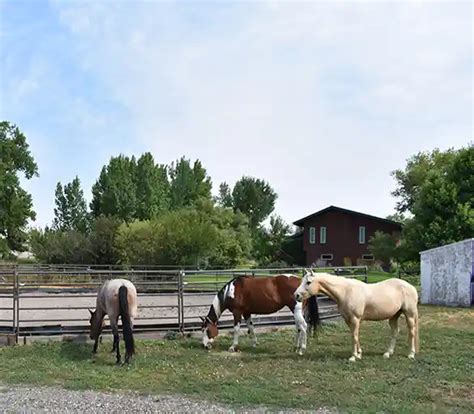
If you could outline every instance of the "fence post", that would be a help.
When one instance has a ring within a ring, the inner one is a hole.
[[[17,345],[19,342],[19,329],[20,325],[19,320],[19,290],[18,269],[16,264],[14,268],[13,281],[13,329],[15,336],[15,341]]]
[[[178,328],[181,333],[184,333],[184,278],[185,274],[184,270],[180,270],[178,273]]]

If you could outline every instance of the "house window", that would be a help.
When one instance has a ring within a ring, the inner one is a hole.
[[[321,257],[322,260],[333,260],[333,254],[322,254]]]
[[[325,226],[321,227],[320,228],[320,244],[326,244],[326,238],[327,230]]]
[[[360,226],[359,229],[359,244],[365,244],[366,240],[366,230],[365,226]]]
[[[309,243],[311,244],[315,244],[316,242],[316,228],[314,227],[310,227],[309,230]]]
[[[371,254],[364,254],[363,256],[362,254],[362,259],[365,260],[374,260],[374,256]]]

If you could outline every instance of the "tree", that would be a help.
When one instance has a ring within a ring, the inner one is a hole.
[[[53,223],[53,229],[61,231],[66,231],[73,230],[84,233],[88,231],[89,227],[89,215],[83,192],[81,188],[79,178],[76,176],[71,183],[66,184],[64,187],[58,181],[55,194],[55,200],[56,208],[54,209],[55,217]]]
[[[29,219],[34,220],[35,216],[32,205],[32,197],[20,186],[19,175],[22,173],[27,180],[38,175],[38,168],[29,150],[25,135],[14,125],[6,121],[0,122],[0,250],[0,254],[7,255],[13,250],[21,251],[24,250],[24,243],[26,239],[25,227]]]
[[[399,169],[392,172],[392,176],[396,179],[397,187],[391,194],[400,199],[397,203],[396,209],[400,213],[410,212],[429,173],[434,170],[445,171],[447,167],[452,161],[455,156],[455,152],[453,149],[443,152],[437,149],[431,152],[420,152],[408,159],[407,164],[404,170]]]
[[[280,216],[274,215],[270,217],[270,222],[268,227],[260,227],[254,232],[253,239],[253,243],[254,255],[260,265],[268,265],[277,262],[287,262],[292,260],[289,254],[282,249],[285,241],[291,233],[291,226],[285,223],[283,219]]]
[[[399,188],[395,191],[402,199],[397,209],[411,212],[412,217],[405,222],[400,246],[401,256],[406,260],[418,260],[420,251],[472,237],[474,233],[474,146],[470,146],[456,150],[449,150],[443,153],[437,150],[430,154],[420,154],[410,159],[405,170],[399,173],[398,177],[404,177],[398,181]]]
[[[114,264],[118,263],[120,259],[116,247],[116,241],[115,239],[119,228],[122,222],[118,219],[114,217],[106,217],[102,216],[94,220],[91,227],[91,231],[89,237],[90,244],[93,255],[93,263],[98,264]]]
[[[192,206],[200,199],[211,199],[212,182],[206,171],[199,160],[195,161],[191,168],[190,160],[188,160],[183,157],[172,164],[169,170],[171,189],[171,208],[175,210],[179,209],[183,207]]]
[[[225,182],[224,182],[220,184],[219,189],[219,193],[216,199],[216,200],[220,206],[224,207],[228,207],[228,208],[233,206],[233,200],[229,185]]]
[[[136,175],[136,213],[134,218],[141,220],[146,220],[154,218],[159,214],[169,209],[170,199],[170,186],[167,175],[167,170],[165,166],[155,164],[154,159],[151,153],[145,153],[137,160]]]
[[[105,216],[114,216],[128,222],[132,220],[137,216],[136,163],[135,157],[128,157],[121,155],[117,157],[112,157],[108,165],[103,167],[99,177],[92,189],[93,198],[90,207],[94,217]]]
[[[35,229],[30,232],[30,242],[32,251],[37,259],[43,262],[61,264],[66,263],[89,264],[93,263],[94,258],[90,242],[87,235],[73,230],[69,231],[58,231],[46,228],[45,230],[41,230]]]
[[[270,185],[263,180],[243,176],[235,185],[232,194],[234,209],[243,213],[249,218],[250,226],[254,231],[273,211],[277,195]]]
[[[116,246],[121,261],[125,263],[152,264],[199,265],[212,266],[232,266],[245,262],[249,257],[251,242],[247,218],[239,213],[234,213],[231,209],[214,206],[211,200],[199,199],[194,207],[187,207],[174,211],[167,212],[150,221],[138,221],[121,225],[116,236]]]
[[[368,249],[373,255],[376,259],[381,261],[384,263],[390,263],[390,261],[394,259],[396,260],[398,256],[397,253],[397,238],[390,234],[379,231],[376,231],[373,236],[369,240]]]

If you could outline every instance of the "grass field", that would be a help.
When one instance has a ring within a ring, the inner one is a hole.
[[[117,390],[133,390],[145,393],[184,393],[199,398],[245,406],[262,405],[272,408],[307,408],[328,407],[357,412],[474,412],[474,391],[472,387],[474,364],[474,311],[470,309],[457,309],[421,306],[421,352],[416,361],[408,361],[405,322],[401,320],[401,333],[394,357],[387,361],[381,357],[389,341],[388,323],[366,322],[361,329],[361,342],[364,352],[363,360],[349,364],[350,340],[347,328],[339,323],[326,326],[318,339],[310,340],[307,354],[301,358],[292,352],[293,330],[260,334],[258,349],[252,349],[248,338],[241,338],[241,353],[230,354],[226,350],[230,344],[229,334],[220,336],[211,352],[203,350],[197,338],[137,341],[138,356],[130,367],[115,367],[110,343],[104,343],[95,359],[91,357],[91,346],[87,344],[63,343],[38,344],[0,349],[0,378],[2,382],[55,385],[76,389]]]

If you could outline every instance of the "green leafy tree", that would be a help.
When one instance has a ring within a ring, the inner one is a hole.
[[[6,121],[0,122],[0,255],[7,255],[13,250],[20,251],[24,250],[24,243],[27,237],[25,231],[25,227],[29,219],[34,220],[36,215],[33,209],[31,195],[26,192],[20,185],[19,175],[22,174],[28,179],[38,175],[37,170],[37,166],[29,150],[25,135],[14,125]]]
[[[192,167],[189,160],[183,157],[172,164],[169,170],[171,189],[171,208],[175,210],[183,207],[192,206],[200,199],[211,199],[212,182],[206,171],[199,160],[196,160]]]
[[[283,248],[286,240],[289,236],[291,232],[291,228],[279,215],[274,215],[270,217],[269,227],[259,227],[253,237],[253,248],[255,257],[260,265],[267,265],[278,262],[283,262],[287,263],[292,261],[292,257]]]
[[[455,151],[451,149],[443,152],[437,149],[431,152],[421,152],[408,159],[405,169],[398,169],[392,172],[392,176],[396,179],[397,187],[391,194],[399,199],[396,208],[399,213],[411,212],[415,202],[427,178],[431,171],[436,170],[445,172],[448,167],[451,163],[455,156]]]
[[[132,221],[137,215],[136,161],[134,157],[128,157],[121,155],[117,157],[112,157],[108,165],[103,167],[99,177],[92,189],[93,198],[90,207],[94,217],[105,216],[114,216],[125,221]]]
[[[420,154],[409,160],[406,168],[401,174],[405,177],[416,177],[416,185],[412,185],[415,180],[399,181],[398,193],[402,199],[400,206],[409,211],[413,216],[405,222],[400,247],[400,256],[405,260],[419,260],[419,252],[427,249],[473,237],[474,233],[474,190],[473,185],[474,165],[474,146],[470,146],[456,150],[450,150],[443,153],[437,150],[430,154]],[[405,184],[410,181],[410,185]]]
[[[225,207],[229,207],[227,208],[233,207],[233,200],[231,191],[229,185],[225,182],[224,182],[220,184],[219,189],[219,193],[216,200],[220,206]]]
[[[398,260],[397,242],[397,238],[390,234],[379,231],[376,231],[373,236],[369,240],[368,249],[373,255],[376,259],[381,261],[385,263],[390,263],[391,260]]]
[[[251,229],[254,230],[273,212],[277,195],[271,186],[266,181],[250,177],[242,177],[235,185],[232,193],[233,205],[235,210],[243,213],[248,217]]]
[[[152,219],[161,213],[169,209],[170,199],[170,186],[167,175],[167,170],[165,166],[155,164],[154,159],[151,153],[145,153],[137,160],[136,177],[136,211],[135,218],[142,220]]]
[[[37,259],[42,262],[57,264],[71,263],[80,264],[89,264],[93,263],[94,257],[90,242],[87,235],[73,230],[69,231],[57,231],[47,228],[44,230],[35,229],[30,232],[30,243],[32,251]]]
[[[211,200],[199,199],[194,207],[187,207],[174,211],[167,212],[150,221],[138,221],[120,226],[116,239],[116,246],[121,262],[127,263],[150,264],[159,264],[225,266],[233,266],[248,260],[251,244],[247,218],[239,213],[235,214],[231,209],[213,206]]]
[[[115,264],[119,262],[120,258],[116,248],[115,239],[119,228],[122,222],[118,219],[114,217],[108,217],[102,216],[93,221],[89,238],[91,249],[93,253],[93,263],[98,264]]]
[[[53,223],[53,229],[61,231],[66,231],[73,230],[84,233],[88,231],[89,227],[89,215],[80,182],[79,178],[76,176],[72,182],[62,186],[60,182],[57,185],[55,195],[55,200],[56,208],[54,209],[55,217]]]

